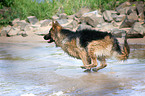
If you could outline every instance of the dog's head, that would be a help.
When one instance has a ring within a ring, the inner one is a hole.
[[[52,21],[52,27],[49,32],[48,34],[44,35],[44,39],[49,41],[47,42],[49,43],[55,42],[55,39],[57,34],[62,28],[62,26],[56,21]]]

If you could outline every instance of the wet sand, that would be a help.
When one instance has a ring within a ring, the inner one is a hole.
[[[46,42],[43,38],[43,36],[32,35],[32,36],[23,37],[21,36],[7,37],[0,37],[0,43],[17,42],[15,43],[20,42]],[[128,43],[131,44],[145,44],[145,37],[143,38],[136,38],[128,39]],[[123,43],[123,39],[121,38],[117,38],[120,43]]]

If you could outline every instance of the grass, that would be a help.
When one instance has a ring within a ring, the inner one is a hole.
[[[100,9],[103,10],[110,10],[115,9],[115,7],[119,5],[121,3],[127,1],[125,0],[44,0],[44,2],[39,2],[41,3],[36,2],[36,0],[3,0],[2,4],[0,1],[0,8],[4,8],[2,7],[5,6],[11,7],[11,9],[10,11],[6,11],[4,15],[0,15],[0,25],[3,25],[8,24],[13,20],[16,18],[25,19],[29,16],[35,16],[40,20],[51,18],[54,15],[58,13],[62,13],[63,12],[69,15],[71,15],[77,12],[83,7],[87,7],[91,9],[92,10]]]

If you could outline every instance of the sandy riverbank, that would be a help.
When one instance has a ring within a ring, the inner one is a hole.
[[[20,36],[8,37],[0,37],[0,43],[24,43],[22,42],[29,43],[30,42],[31,43],[36,42],[34,43],[39,42],[45,42],[43,43],[48,42],[44,40],[43,37],[44,36],[40,36],[34,35],[35,36],[30,36],[24,37]],[[143,38],[136,38],[128,39],[128,43],[131,44],[145,44],[145,37]],[[120,43],[123,43],[123,39],[121,38],[117,38]]]

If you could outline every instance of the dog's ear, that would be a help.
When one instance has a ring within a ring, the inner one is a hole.
[[[54,29],[61,30],[62,28],[62,27],[58,22],[53,20],[52,23],[52,27],[53,31]]]

